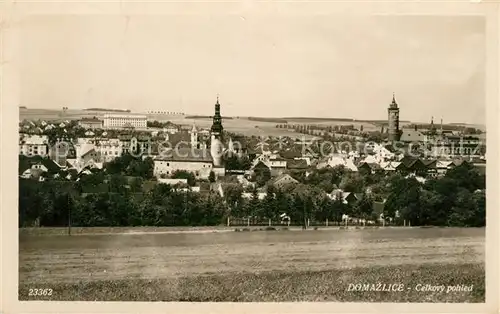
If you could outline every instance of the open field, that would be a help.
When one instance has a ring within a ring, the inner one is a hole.
[[[19,248],[19,300],[87,300],[228,301],[341,301],[484,302],[484,228],[388,228],[386,229],[302,231],[211,232],[189,233],[184,232],[138,234],[126,233],[67,236],[20,235]],[[403,284],[405,289],[399,292],[372,292],[347,291],[350,283]],[[424,292],[415,290],[416,284],[451,285],[474,285],[471,292]],[[28,296],[28,290],[35,288],[53,288],[53,296],[37,297]]]

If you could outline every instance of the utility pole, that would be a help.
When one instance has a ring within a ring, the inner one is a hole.
[[[71,211],[70,200],[70,196],[68,192],[67,197],[68,214],[68,236],[71,236]]]

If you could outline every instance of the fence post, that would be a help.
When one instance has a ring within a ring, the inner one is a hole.
[[[269,226],[271,226],[271,218],[269,218]]]
[[[328,226],[328,218],[326,218],[326,226]]]
[[[250,226],[250,217],[247,217],[247,226]]]
[[[287,222],[289,228],[291,221],[291,219],[288,219]]]
[[[230,224],[230,217],[227,217],[227,225],[229,228]]]
[[[383,225],[384,228],[385,226],[385,219],[386,218],[382,219]]]
[[[307,222],[307,227],[311,226],[310,225],[310,220],[308,217]]]

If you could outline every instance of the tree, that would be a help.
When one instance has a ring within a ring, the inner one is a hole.
[[[196,183],[196,179],[193,173],[183,170],[177,170],[172,173],[172,178],[179,179],[187,179],[187,182],[189,186],[194,186]]]
[[[341,182],[340,183],[340,188],[347,192],[351,192],[358,193],[364,192],[364,181],[360,174],[356,173],[348,173],[347,175],[343,177]]]
[[[214,182],[216,181],[215,173],[212,171],[210,171],[209,178],[209,182],[213,183]]]
[[[257,172],[256,173],[256,178],[255,178],[257,186],[260,187],[264,186],[271,178],[271,173],[269,169],[267,168],[263,169],[262,169]]]

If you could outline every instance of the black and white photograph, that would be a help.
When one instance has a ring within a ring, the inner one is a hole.
[[[19,90],[18,103],[1,104],[16,107],[19,115],[10,117],[18,127],[9,135],[18,141],[16,157],[17,182],[11,182],[9,190],[18,205],[11,213],[17,217],[17,245],[17,301],[156,302],[253,302],[486,303],[486,223],[487,203],[487,170],[493,161],[486,138],[498,136],[487,131],[487,98],[488,40],[486,15],[379,14],[351,15],[258,13],[234,14],[213,11],[209,14],[32,14],[19,20],[16,41]]]

